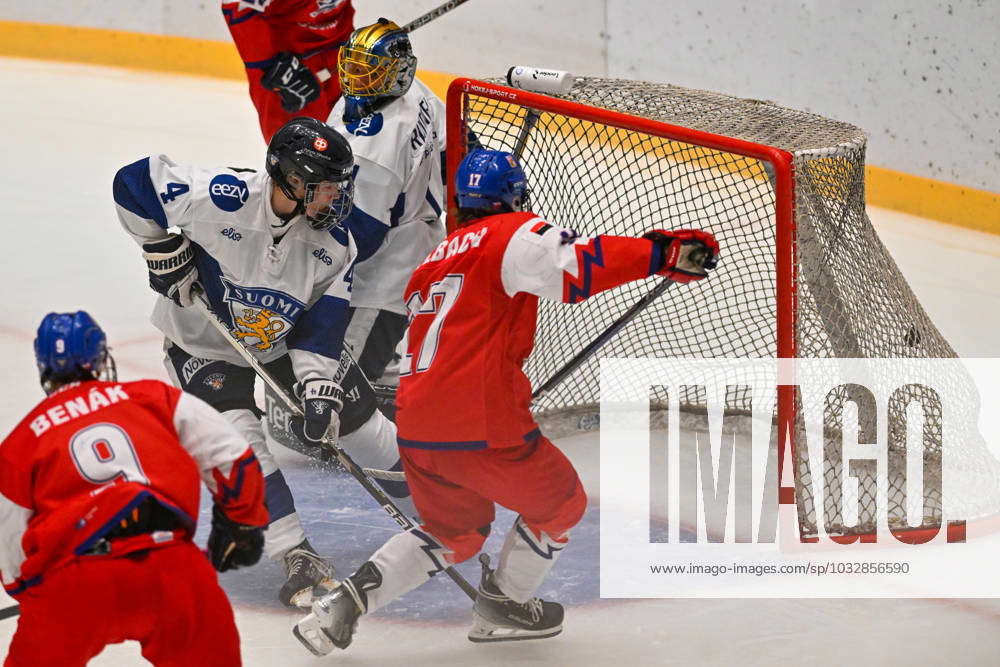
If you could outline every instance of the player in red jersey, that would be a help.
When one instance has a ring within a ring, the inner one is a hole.
[[[293,117],[306,116],[325,122],[341,94],[337,70],[338,52],[353,30],[354,10],[350,0],[222,0],[222,10],[234,42],[245,65],[251,98],[257,111],[265,142],[269,142],[273,134]]]
[[[145,658],[155,665],[240,666],[239,639],[231,608],[212,568],[222,571],[256,563],[261,556],[267,513],[263,502],[264,480],[252,450],[229,422],[203,401],[159,381],[117,382],[103,331],[86,312],[51,313],[42,320],[35,343],[36,358],[46,396],[0,445],[0,572],[6,591],[19,601],[21,614],[4,666],[84,666],[108,644],[137,639]],[[199,476],[214,494],[213,518],[207,557],[192,543],[199,506]]]
[[[584,512],[587,500],[576,472],[566,457],[540,432],[529,410],[531,386],[521,367],[533,348],[538,297],[575,304],[603,290],[658,274],[681,283],[705,278],[716,262],[720,248],[711,234],[698,230],[652,231],[640,238],[607,236],[581,237],[523,210],[527,190],[523,172],[511,154],[479,149],[466,156],[456,175],[458,207],[467,225],[447,237],[414,273],[405,294],[410,319],[397,402],[398,439],[404,470],[423,525],[393,537],[334,592],[314,602],[312,613],[296,625],[295,634],[315,654],[349,646],[358,618],[419,585],[444,567],[474,557],[489,534],[496,502],[520,513],[502,548],[495,572],[485,560],[469,638],[475,642],[551,637],[562,631],[563,606],[533,597]],[[706,259],[696,263],[694,252]]]

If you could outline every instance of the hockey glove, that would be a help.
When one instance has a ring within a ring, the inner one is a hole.
[[[319,97],[320,93],[320,83],[312,72],[303,65],[299,57],[289,52],[282,52],[277,55],[274,63],[261,79],[261,85],[279,94],[283,110],[289,113],[294,113],[302,110],[305,106]]]
[[[662,266],[656,273],[676,282],[684,283],[704,279],[710,270],[716,267],[719,251],[719,245],[712,234],[701,230],[684,229],[675,231],[655,230],[646,233],[643,238],[650,239],[661,248],[663,259]]]
[[[213,567],[220,572],[256,564],[261,557],[264,541],[264,527],[247,525],[235,522],[228,518],[218,504],[213,504],[212,526],[207,545],[208,556]]]
[[[199,275],[193,261],[194,255],[188,239],[180,234],[170,234],[164,239],[143,244],[143,256],[146,261],[149,274],[149,284],[153,290],[171,299],[179,306],[190,306],[193,302],[191,290]]]
[[[289,421],[289,427],[293,434],[306,444],[319,445],[329,430],[330,438],[335,442],[337,438],[340,424],[339,413],[343,405],[343,391],[339,385],[331,380],[311,379],[295,386],[295,393],[302,403],[304,418],[293,417]]]

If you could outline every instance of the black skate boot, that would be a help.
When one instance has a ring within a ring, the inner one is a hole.
[[[368,608],[367,592],[381,585],[382,581],[381,573],[373,563],[365,562],[357,572],[341,582],[333,592],[318,599],[312,604],[312,612],[293,627],[293,633],[305,647],[318,656],[328,655],[335,648],[346,649],[351,643],[358,619]]]
[[[505,595],[494,583],[494,571],[489,568],[489,555],[481,554],[479,558],[482,565],[482,577],[474,607],[473,626],[468,635],[469,640],[475,642],[496,642],[547,638],[557,635],[561,632],[564,613],[562,605],[534,598],[523,604],[515,602]]]
[[[315,598],[322,596],[333,590],[336,584],[333,578],[333,568],[316,553],[307,540],[288,550],[284,557],[284,563],[286,574],[286,581],[280,590],[278,596],[280,601],[287,606],[308,609]]]

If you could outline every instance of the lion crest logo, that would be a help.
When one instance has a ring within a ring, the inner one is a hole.
[[[276,340],[280,333],[285,329],[286,325],[283,321],[274,317],[274,313],[266,309],[255,311],[251,308],[243,309],[244,317],[236,317],[234,323],[243,329],[234,331],[235,336],[239,339],[245,341],[249,338],[258,341],[252,345],[260,351],[266,351],[273,346],[271,341]]]
[[[233,335],[247,346],[262,352],[271,350],[292,328],[298,318],[305,309],[305,304],[285,293],[272,289],[240,286],[223,278],[225,290],[223,298],[230,311]]]

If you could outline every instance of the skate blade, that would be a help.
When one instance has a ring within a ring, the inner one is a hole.
[[[313,613],[292,627],[293,635],[313,654],[320,657],[327,655],[333,651],[334,646],[325,635],[322,631],[318,629],[318,621]],[[301,630],[299,626],[304,624],[317,626],[311,630],[307,630],[305,635]],[[309,637],[315,635],[317,642],[311,641]]]
[[[556,636],[562,632],[562,625],[542,630],[529,630],[498,625],[474,613],[473,627],[468,634],[469,641],[476,643],[485,643],[542,639]]]
[[[303,589],[292,595],[289,602],[289,606],[295,607],[304,610],[310,610],[313,602],[319,598],[327,595],[339,586],[339,581],[329,578],[322,580],[311,588]]]

